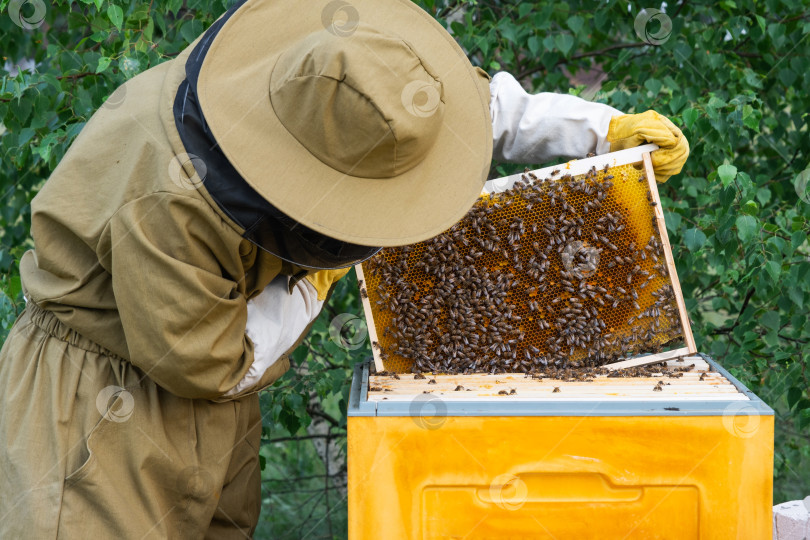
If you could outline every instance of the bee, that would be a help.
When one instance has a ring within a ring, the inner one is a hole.
[[[561,391],[560,388],[561,387],[554,387],[552,391],[552,393],[559,393]]]

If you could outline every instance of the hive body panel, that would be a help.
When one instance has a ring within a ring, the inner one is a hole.
[[[767,538],[770,530],[773,416],[741,416],[739,426],[755,430],[737,432],[726,416],[668,417],[439,417],[430,422],[418,417],[351,417],[348,424],[349,480],[349,537],[353,539],[380,538],[401,539],[474,538],[685,539]]]

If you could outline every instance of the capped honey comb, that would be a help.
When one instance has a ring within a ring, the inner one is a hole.
[[[385,369],[392,372],[429,371],[448,373],[511,372],[533,373],[554,368],[594,367],[647,352],[656,352],[682,337],[682,326],[665,252],[669,245],[662,240],[652,207],[657,204],[657,191],[653,194],[642,170],[631,165],[592,167],[584,174],[571,176],[562,167],[541,178],[528,171],[507,191],[482,195],[467,215],[448,231],[430,240],[409,246],[385,249],[363,264],[363,293],[370,307],[377,340],[372,344]]]

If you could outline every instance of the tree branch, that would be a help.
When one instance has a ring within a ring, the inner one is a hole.
[[[312,416],[316,416],[321,418],[325,420],[330,423],[334,427],[340,427],[340,422],[329,414],[322,411],[314,408],[310,406],[311,407],[307,407],[307,412]]]
[[[91,72],[82,72],[74,74],[62,75],[54,77],[58,80],[68,79],[75,80],[89,76],[96,76],[101,74]]]
[[[674,13],[672,14],[672,18],[673,18],[677,17],[683,8],[689,2],[686,0],[684,0],[678,7]]]
[[[328,439],[340,437],[344,437],[347,435],[344,433],[339,433],[335,434],[329,433],[331,434],[317,434],[302,436],[298,436],[282,437],[270,439],[262,439],[261,442],[263,444],[278,443],[280,442],[297,441],[312,439],[321,439],[323,438]]]
[[[743,302],[742,306],[734,323],[730,326],[716,329],[712,333],[713,335],[722,334],[728,334],[735,328],[739,325],[741,316],[747,307],[749,303],[751,298],[755,292],[756,288],[752,287],[748,292]]]
[[[567,59],[562,59],[557,62],[555,66],[567,63],[573,60],[589,57],[597,56],[616,50],[649,46],[649,44],[645,42],[633,43],[615,44],[599,50],[576,54]],[[545,66],[538,66],[526,70],[517,75],[516,78],[520,80],[537,72],[545,70]]]

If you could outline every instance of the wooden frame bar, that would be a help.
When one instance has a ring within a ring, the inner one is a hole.
[[[645,172],[651,194],[655,204],[653,208],[664,250],[665,257],[669,270],[669,274],[679,311],[684,341],[690,354],[695,354],[697,351],[679,281],[668,235],[654,171],[649,152],[645,152],[642,156]]]
[[[354,266],[359,288],[361,292],[361,300],[366,318],[368,334],[371,344],[374,363],[377,372],[385,371],[380,357],[378,347],[379,340],[377,335],[377,331],[367,291],[366,281],[361,263]]]

